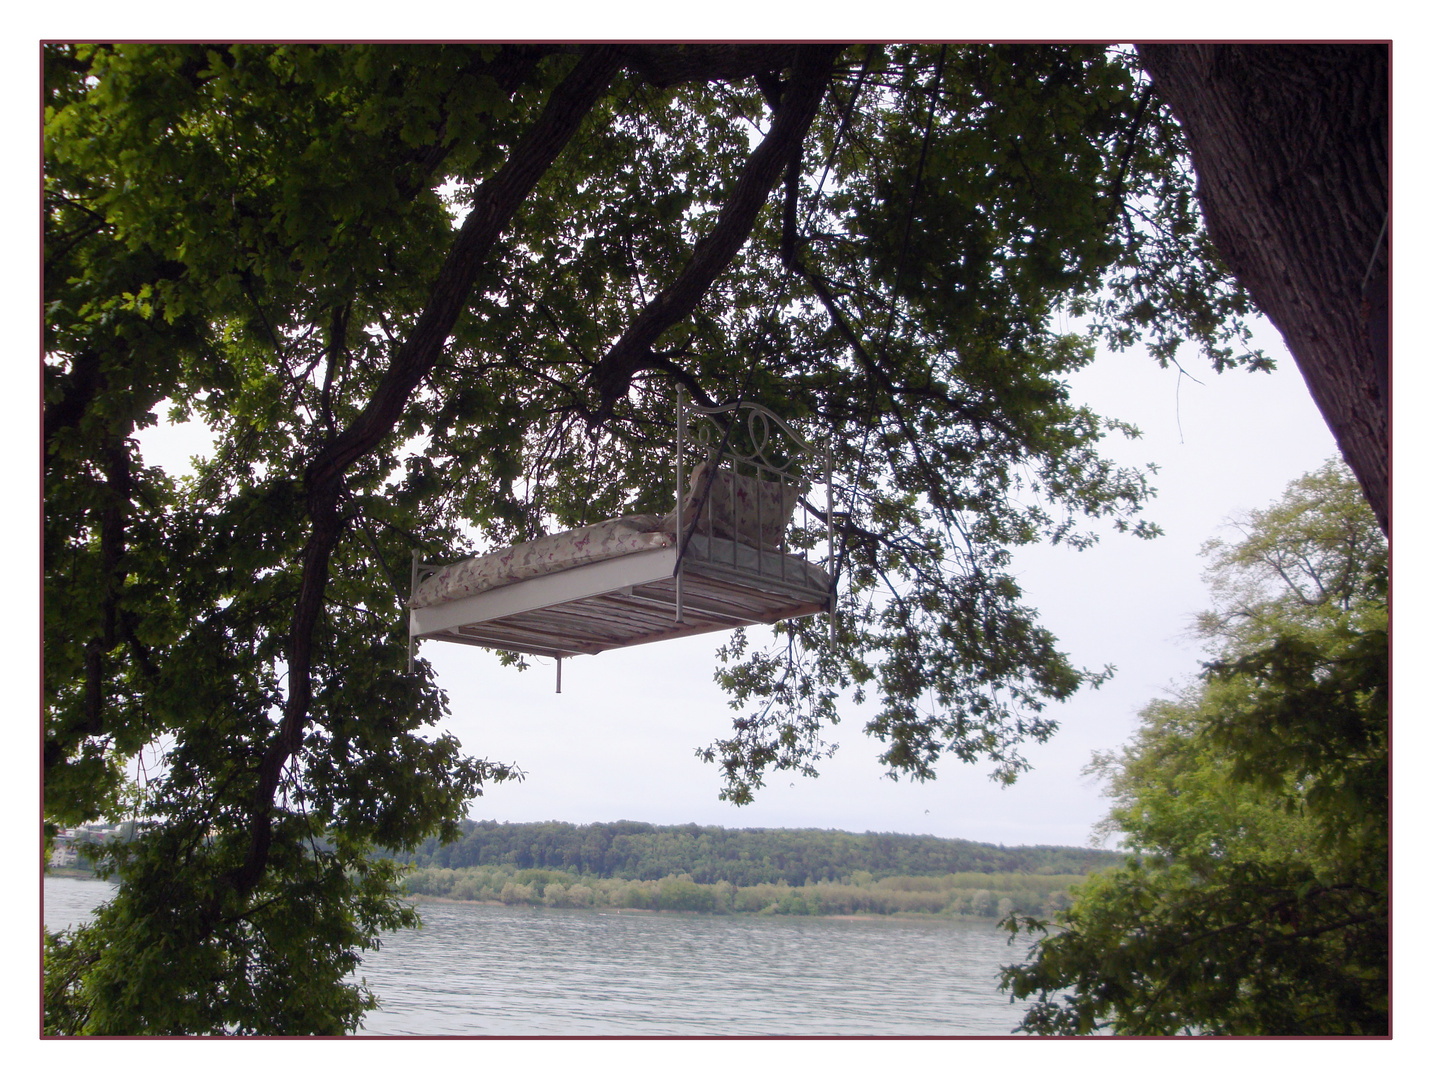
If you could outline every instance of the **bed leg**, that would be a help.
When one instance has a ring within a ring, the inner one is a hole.
[[[562,692],[562,657],[558,656],[556,659],[556,693],[559,694]]]

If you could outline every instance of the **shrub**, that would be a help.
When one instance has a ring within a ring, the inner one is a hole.
[[[509,881],[503,886],[499,896],[500,901],[505,904],[531,903],[536,900],[536,890],[531,884],[521,884],[514,881]]]

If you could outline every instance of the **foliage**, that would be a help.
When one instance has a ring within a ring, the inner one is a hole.
[[[808,829],[729,829],[712,826],[659,826],[627,821],[576,826],[560,822],[521,824],[467,821],[463,825],[463,837],[445,845],[430,839],[413,853],[413,863],[420,869],[511,865],[521,870],[553,870],[581,876],[653,879],[686,874],[699,884],[726,881],[738,886],[787,881],[842,880],[854,874],[924,877],[957,873],[1081,874],[1115,864],[1119,857],[1101,850],[1045,846],[1007,847],[934,837]]]
[[[721,677],[738,711],[732,736],[708,747],[733,800],[748,801],[770,767],[815,771],[841,688],[881,699],[870,727],[892,771],[928,779],[943,756],[986,761],[1007,782],[1025,767],[1020,746],[1054,732],[1045,708],[1097,677],[1070,665],[1008,572],[1011,548],[1040,540],[1087,545],[1094,518],[1145,534],[1146,476],[1102,459],[1098,440],[1123,426],[1072,404],[1062,378],[1090,361],[1091,343],[1050,332],[1056,307],[1087,305],[1115,340],[1146,332],[1164,353],[1183,338],[1232,363],[1248,304],[1210,257],[1175,128],[1127,56],[1092,47],[53,45],[44,50],[45,827],[138,815],[151,823],[120,872],[120,893],[85,936],[78,982],[56,997],[55,1030],[333,1030],[362,1006],[342,981],[353,951],[404,915],[371,848],[409,849],[434,832],[451,840],[470,800],[512,768],[468,757],[438,729],[447,704],[425,661],[406,674],[400,567],[415,546],[431,561],[664,502],[673,385],[705,402],[745,395],[836,439],[843,612],[837,644],[798,623],[769,648],[734,638]],[[210,425],[217,448],[184,483],[143,462],[134,436],[164,412]],[[303,967],[311,1000],[296,1013],[266,1012],[271,973]],[[163,760],[138,791],[125,793],[127,769],[143,750]],[[281,934],[256,913],[288,914]]]
[[[690,874],[668,874],[656,879],[603,877],[548,870],[521,869],[508,865],[451,869],[436,867],[413,870],[404,881],[410,894],[460,901],[571,908],[613,908],[766,915],[932,915],[992,918],[1017,911],[1033,915],[1052,915],[1070,902],[1070,892],[1083,878],[1076,874],[975,873],[877,878],[863,871],[838,879],[806,880],[805,885],[788,884],[785,879],[744,886],[724,879],[698,881]]]
[[[1125,1035],[1178,1033],[1290,1035],[1386,1033],[1388,1020],[1387,649],[1386,551],[1382,535],[1347,469],[1334,462],[1292,484],[1278,505],[1235,521],[1242,539],[1208,544],[1212,592],[1221,604],[1196,624],[1218,650],[1202,685],[1144,709],[1138,735],[1123,752],[1095,760],[1116,803],[1104,827],[1135,853],[1124,868],[1094,874],[1061,920],[1063,932],[1032,945],[1029,963],[1004,969],[1004,985],[1016,996],[1036,999],[1022,1026],[1038,1033],[1086,1033],[1105,1026]],[[1044,930],[1039,920],[1010,918],[1009,930]]]
[[[209,866],[182,876],[173,872],[172,851],[157,850],[142,840],[123,869],[121,890],[100,908],[96,919],[68,933],[45,933],[44,1011],[46,1035],[343,1034],[355,1029],[362,1015],[377,1002],[364,985],[350,982],[362,949],[377,949],[380,932],[418,924],[416,912],[392,899],[401,876],[394,865],[315,852],[274,866],[273,885],[255,890],[242,910],[227,908],[224,894],[183,892],[217,876]],[[199,993],[196,987],[222,987],[223,993]],[[224,862],[205,852],[203,861]]]

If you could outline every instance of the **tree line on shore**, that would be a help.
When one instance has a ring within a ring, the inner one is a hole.
[[[522,869],[510,865],[460,868],[431,867],[412,871],[405,882],[409,893],[452,900],[563,908],[610,908],[726,914],[803,915],[910,915],[1002,918],[1014,914],[1053,916],[1071,904],[1071,890],[1084,879],[1076,874],[985,873],[968,872],[933,876],[895,876],[878,879],[861,870],[841,879],[790,884],[784,879],[741,887],[729,881],[697,882],[687,873],[646,880],[571,874],[556,870]]]
[[[1118,853],[1096,849],[1045,845],[1012,847],[927,836],[812,829],[732,829],[694,824],[662,826],[626,821],[578,826],[558,821],[520,824],[463,821],[461,838],[445,845],[432,838],[409,856],[418,869],[510,866],[515,870],[550,870],[574,876],[652,881],[688,875],[696,885],[726,883],[741,888],[765,884],[843,881],[861,873],[875,879],[904,876],[927,877],[957,874],[1081,875],[1122,862]]]

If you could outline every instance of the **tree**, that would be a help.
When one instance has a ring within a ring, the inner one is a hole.
[[[1022,1027],[1036,1033],[1087,1033],[1105,1026],[1121,1034],[1348,1035],[1388,1032],[1388,790],[1386,545],[1350,473],[1339,463],[1293,483],[1281,503],[1235,522],[1243,537],[1206,546],[1216,607],[1197,624],[1217,650],[1203,682],[1176,699],[1152,702],[1134,739],[1120,754],[1098,755],[1093,769],[1105,777],[1115,805],[1103,827],[1134,853],[1125,867],[1095,874],[1063,916],[1060,933],[1037,940],[1026,964],[1004,968],[1003,985],[1015,996],[1034,999]],[[1013,916],[1004,923],[1013,933],[1047,930],[1038,920]]]
[[[1387,536],[1390,532],[1390,357],[1388,331],[1389,145],[1389,46],[1379,45],[1148,45],[1138,51],[1157,91],[1180,121],[1199,180],[1199,201],[1212,238],[1227,266],[1283,335],[1322,414]]]
[[[740,711],[732,735],[708,748],[734,800],[749,800],[769,768],[815,770],[842,687],[882,699],[870,726],[892,771],[930,778],[943,755],[988,762],[1007,783],[1025,767],[1020,746],[1055,731],[1044,709],[1100,675],[1071,666],[1007,572],[1012,547],[1041,540],[1085,546],[1093,518],[1145,534],[1146,476],[1100,458],[1099,438],[1124,426],[1071,404],[1061,377],[1091,360],[1091,342],[1050,332],[1057,305],[1079,308],[1116,343],[1146,336],[1163,359],[1192,339],[1221,366],[1267,364],[1244,349],[1249,301],[1219,267],[1197,218],[1178,129],[1126,54],[1091,47],[581,46],[51,46],[45,50],[45,812],[47,829],[97,816],[143,816],[148,828],[117,855],[120,892],[90,928],[49,946],[47,1028],[70,1032],[351,1030],[368,1000],[345,983],[361,949],[407,918],[375,849],[409,850],[433,833],[452,840],[468,802],[514,768],[465,756],[440,725],[446,702],[426,662],[407,675],[400,567],[413,546],[434,562],[623,512],[663,509],[673,387],[705,403],[744,396],[835,434],[844,601],[838,642],[804,625],[782,626],[772,646],[732,640],[723,679]],[[184,484],[143,462],[133,436],[162,410],[203,419],[217,434],[216,453]],[[121,781],[134,754],[162,746],[163,768],[130,800]],[[275,988],[302,969],[303,1001],[275,1008]]]

